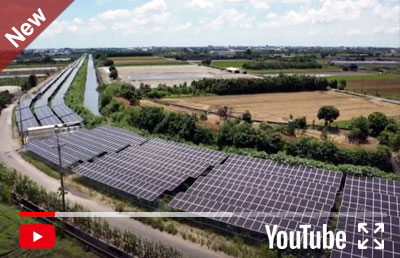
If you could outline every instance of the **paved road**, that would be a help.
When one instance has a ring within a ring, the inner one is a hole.
[[[49,176],[37,169],[29,163],[22,159],[18,153],[19,141],[12,138],[12,110],[15,103],[2,111],[0,118],[0,162],[26,176],[48,190],[54,192],[58,190],[59,186],[59,181]],[[173,247],[185,256],[202,258],[207,257],[213,258],[230,257],[220,252],[215,252],[209,249],[182,239],[181,237],[171,235],[167,233],[156,230],[147,225],[135,220],[127,218],[107,218],[108,222],[113,226],[122,230],[129,230],[136,235],[150,240],[156,242],[160,242]],[[115,211],[112,206],[107,206],[89,199],[83,198],[82,195],[70,191],[66,197],[68,202],[75,202],[81,204],[88,210],[100,212]]]

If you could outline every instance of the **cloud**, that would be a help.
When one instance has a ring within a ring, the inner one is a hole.
[[[253,18],[252,18],[245,12],[239,12],[238,10],[234,9],[229,9],[221,12],[218,17],[214,19],[209,22],[204,22],[205,27],[211,29],[216,30],[220,30],[224,27],[226,27],[238,29],[250,29],[252,26],[252,22]]]
[[[129,18],[132,15],[130,11],[125,9],[119,9],[117,10],[110,10],[105,12],[98,15],[99,19],[103,20],[104,21],[112,21],[116,20]]]
[[[351,36],[357,36],[361,34],[361,31],[357,29],[353,29],[348,31],[347,30],[346,35]]]
[[[107,28],[100,21],[95,18],[92,18],[85,22],[79,18],[75,18],[70,21],[55,21],[39,36],[45,38],[51,38],[56,36],[60,36],[62,34],[68,34],[68,33],[76,35],[90,35],[98,33],[103,31]]]
[[[374,6],[375,0],[361,0],[353,1],[345,0],[347,1],[331,0],[321,0],[322,5],[319,9],[309,8],[300,8],[300,10],[290,10],[285,14],[279,17],[272,17],[276,19],[275,20],[262,23],[260,27],[274,27],[295,25],[306,24],[323,24],[337,22],[341,21],[347,22],[354,21],[360,18],[363,11],[369,8]]]
[[[129,33],[137,31],[146,28],[151,30],[160,31],[162,27],[167,21],[171,14],[167,10],[168,8],[166,2],[163,0],[153,0],[142,5],[129,12],[129,15],[124,16],[114,19],[114,15],[110,15],[114,20],[112,25],[112,29],[117,31],[121,31],[125,33]],[[131,19],[125,19],[129,17]]]
[[[193,9],[213,9],[215,7],[213,3],[211,1],[203,0],[192,0],[190,3],[190,7]]]
[[[192,27],[192,23],[190,22],[185,23],[187,24],[178,25],[173,28],[174,31],[184,31],[190,29]]]
[[[387,7],[380,4],[378,4],[374,7],[373,11],[375,15],[383,19],[395,21],[399,21],[400,17],[400,5],[399,5],[392,7]]]

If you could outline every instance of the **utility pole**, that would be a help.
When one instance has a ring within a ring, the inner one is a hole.
[[[18,103],[19,113],[19,128],[20,132],[21,140],[22,145],[24,145],[24,138],[23,127],[22,118],[21,101],[21,97],[20,95]]]
[[[59,169],[61,181],[61,190],[62,200],[63,212],[67,211],[66,210],[65,201],[65,192],[64,185],[63,172],[62,161],[61,150],[61,146],[59,142],[59,138],[58,134],[59,132],[59,128],[57,124],[55,127],[56,131],[57,147],[59,159]]]

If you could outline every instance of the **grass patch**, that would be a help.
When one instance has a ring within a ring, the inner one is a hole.
[[[189,63],[175,60],[167,59],[155,56],[150,56],[152,57],[114,57],[108,58],[114,61],[115,66],[119,67],[140,66],[157,66],[176,65],[185,65]]]
[[[68,65],[68,63],[64,63],[50,64],[42,64],[36,63],[34,64],[12,64],[7,67],[7,69],[24,68],[44,68],[53,67],[62,68]]]
[[[0,204],[0,256],[5,257],[54,257],[58,258],[67,257],[77,257],[75,258],[84,257],[89,258],[98,256],[85,251],[83,245],[79,242],[68,237],[62,237],[61,234],[57,234],[54,248],[49,250],[31,250],[21,249],[19,246],[19,226],[26,224],[38,224],[38,221],[31,218],[19,218],[18,213],[20,212],[13,206],[4,204]]]
[[[56,171],[47,165],[42,162],[37,160],[30,156],[25,152],[20,153],[21,157],[35,167],[49,176],[58,179],[60,179],[60,174]]]
[[[330,77],[327,79],[331,81],[334,80],[345,80],[349,82],[356,81],[372,81],[391,80],[398,80],[400,77],[399,75],[362,75],[358,76],[336,76]]]
[[[350,129],[351,121],[349,120],[347,121],[336,121],[331,124],[332,129],[333,128],[338,127],[336,128],[348,130]]]
[[[267,69],[259,70],[245,69],[248,73],[253,74],[277,73],[294,73],[315,72],[332,72],[341,71],[340,67],[323,64],[321,69]],[[231,67],[243,69],[243,64],[247,62],[251,62],[251,60],[231,60],[227,61],[223,60],[225,61],[213,61],[211,65],[211,67],[219,69],[225,69],[229,67]]]
[[[14,77],[10,78],[1,78],[0,81],[0,86],[21,86],[27,83],[28,81],[28,77]]]

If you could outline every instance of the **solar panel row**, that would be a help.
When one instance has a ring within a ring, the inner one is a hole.
[[[30,128],[39,126],[39,125],[36,119],[34,118],[30,118],[32,119],[25,120],[21,122],[18,122],[18,128],[21,128],[21,126],[24,133],[28,132],[29,127]]]
[[[15,111],[15,114],[17,122],[22,122],[20,121],[28,120],[34,118],[32,113],[29,107],[27,108],[26,108],[18,110]]]
[[[38,120],[42,126],[61,124],[63,122],[67,124],[75,124],[82,123],[83,119],[78,115],[72,112],[64,103],[64,96],[77,72],[77,71],[83,62],[84,58],[82,58],[65,69],[59,74],[48,82],[40,89],[38,94],[31,96],[29,96],[20,103],[16,108],[15,114],[18,122],[18,126],[21,126],[23,131],[27,132],[29,128],[39,126]],[[52,109],[48,106],[50,99],[58,89],[60,89],[54,96],[54,102],[63,105],[55,109],[59,112],[54,113]],[[30,109],[33,101],[36,99],[34,108],[35,117]]]
[[[43,119],[41,119],[39,120],[41,125],[43,126],[56,125],[62,124],[62,123],[58,117],[54,115],[51,116]]]
[[[36,109],[41,107],[48,106],[49,102],[49,100],[51,97],[70,74],[72,70],[72,68],[71,67],[67,67],[65,72],[57,76],[56,80],[52,82],[51,83],[40,96],[38,100],[36,101],[34,106],[35,108]]]
[[[230,211],[251,212],[264,212],[254,217],[248,217],[235,214],[227,218],[211,218],[212,220],[220,222],[233,226],[266,235],[265,225],[276,225],[281,229],[287,231],[299,230],[299,225],[309,224],[316,230],[322,230],[322,225],[326,224],[338,190],[340,185],[342,174],[323,170],[289,166],[266,160],[240,156],[230,156],[223,165],[219,165],[210,172],[207,177],[199,179],[184,193],[178,194],[169,205],[173,209],[189,212],[226,212]]]
[[[345,187],[343,193],[343,199],[338,221],[338,230],[342,230],[346,232],[346,248],[342,250],[336,249],[332,251],[332,257],[400,257],[400,197],[399,192],[400,186],[399,182],[376,178],[357,177],[347,176]],[[364,223],[365,230],[359,230],[359,223]],[[383,223],[383,228],[379,229],[377,223]],[[365,249],[360,249],[360,243],[364,243]],[[383,244],[383,249],[379,249],[379,244]]]
[[[34,110],[36,117],[40,120],[41,120],[54,116],[54,114],[52,110],[47,106],[42,106],[44,107],[37,108]]]
[[[152,202],[165,192],[174,190],[189,178],[196,178],[214,164],[221,163],[228,155],[214,151],[202,149],[172,142],[169,142],[157,139],[153,139],[138,146],[134,146],[124,149],[117,153],[108,154],[94,161],[82,164],[74,170],[74,172],[137,198]]]
[[[135,135],[129,138],[124,136],[125,132],[122,134],[117,133],[121,130],[107,127],[100,127],[92,131],[81,131],[65,136],[60,136],[59,141],[62,148],[62,164],[65,168],[80,161],[86,161],[106,152],[115,152],[129,145],[139,144],[147,140],[145,138]],[[56,166],[58,165],[58,154],[56,150],[57,142],[57,137],[53,137],[43,140],[31,140],[26,146],[27,151],[35,154],[52,163]]]

